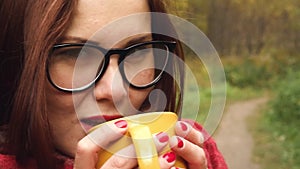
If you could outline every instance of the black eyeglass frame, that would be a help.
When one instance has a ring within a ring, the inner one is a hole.
[[[49,61],[48,59],[47,66],[46,70],[47,72],[47,77],[52,86],[53,86],[60,91],[71,93],[69,92],[80,92],[86,90],[99,81],[104,74],[109,64],[110,56],[115,55],[113,54],[118,54],[119,56],[118,62],[120,73],[124,81],[131,87],[137,89],[145,89],[153,86],[158,83],[162,76],[169,61],[170,52],[174,51],[176,47],[176,41],[148,41],[146,42],[138,43],[123,49],[116,48],[108,49],[103,48],[97,45],[86,43],[69,43],[57,44],[53,46],[52,51],[52,52],[57,49],[61,48],[70,47],[85,47],[83,46],[95,48],[100,51],[104,54],[104,63],[100,70],[98,70],[97,76],[88,84],[82,87],[76,88],[74,89],[64,88],[57,85],[52,81],[49,71]],[[149,44],[162,44],[166,46],[167,48],[167,58],[163,67],[159,75],[150,83],[145,85],[137,86],[133,84],[130,83],[125,74],[124,69],[124,64],[123,60],[127,57],[126,56],[132,49],[137,48],[144,45],[148,45]],[[51,53],[50,56],[51,58]]]

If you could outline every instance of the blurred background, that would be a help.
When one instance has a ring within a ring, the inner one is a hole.
[[[227,99],[223,118],[217,130],[213,136],[216,140],[231,169],[300,169],[300,44],[300,0],[178,0],[171,2],[173,12],[196,25],[210,40],[218,52],[223,64],[226,75]],[[198,119],[200,123],[204,121],[210,104],[210,85],[206,70],[198,67],[202,62],[191,52],[186,52],[187,63],[193,71],[200,89],[201,103]],[[186,103],[193,104],[193,91],[192,87],[187,93]]]

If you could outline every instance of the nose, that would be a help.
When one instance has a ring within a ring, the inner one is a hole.
[[[118,57],[117,55],[115,56],[111,56],[110,59],[109,64],[104,74],[99,81],[95,84],[94,93],[95,99],[98,101],[102,100],[106,100],[118,102],[119,101],[125,97],[127,93],[124,84],[124,82],[120,73],[118,63]]]

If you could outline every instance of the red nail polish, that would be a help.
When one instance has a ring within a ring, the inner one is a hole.
[[[177,146],[178,148],[182,148],[183,146],[184,145],[182,140],[178,137],[177,138],[177,142],[178,140]]]
[[[163,132],[159,132],[161,133],[156,134],[157,139],[158,137],[159,142],[164,143],[168,141],[169,140],[169,136],[165,133]]]
[[[167,162],[171,163],[171,162],[175,161],[176,157],[175,153],[173,152],[169,152],[165,154],[164,153],[163,158],[164,158],[168,161]]]
[[[183,131],[187,131],[188,128],[186,124],[182,122],[180,122],[181,127]]]
[[[124,120],[118,120],[120,121],[116,121],[114,124],[119,128],[126,128],[127,126],[127,122]]]

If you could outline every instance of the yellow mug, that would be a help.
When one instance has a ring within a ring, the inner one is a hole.
[[[120,139],[115,142],[105,149],[99,152],[99,159],[97,164],[97,168],[100,168],[113,154],[126,147],[132,144],[134,145],[138,162],[139,168],[142,169],[159,169],[160,167],[158,159],[158,156],[170,151],[170,148],[168,144],[158,155],[153,139],[153,135],[163,132],[167,133],[170,137],[175,135],[174,126],[178,119],[177,115],[172,112],[151,112],[149,113],[139,114],[125,117],[106,122],[107,123],[111,123],[117,120],[126,120],[128,124],[128,132]],[[175,163],[175,167],[186,168],[184,160],[178,157],[177,158]],[[104,124],[103,123],[90,129],[89,133]]]

